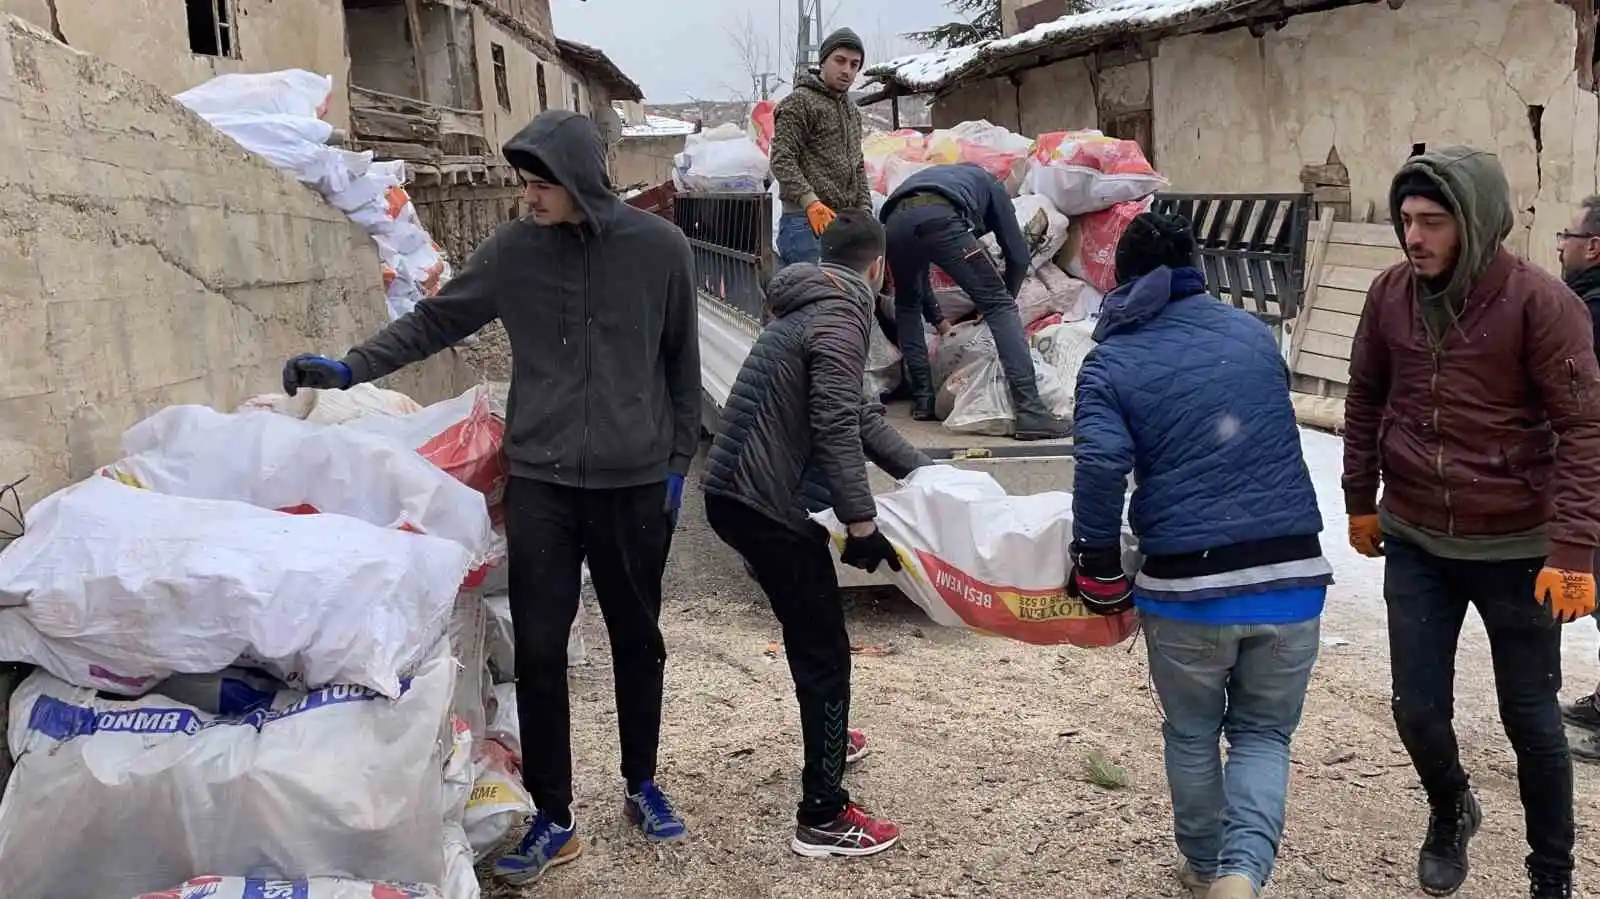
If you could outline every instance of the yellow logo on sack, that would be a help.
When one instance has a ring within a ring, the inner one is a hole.
[[[102,475],[118,482],[124,485],[138,489],[146,489],[145,485],[132,473],[108,466],[102,470]]]
[[[1081,601],[1068,596],[1064,591],[1044,593],[1023,593],[1007,591],[995,591],[995,597],[1004,604],[1018,621],[1045,621],[1069,619],[1088,619],[1094,617]]]
[[[473,807],[490,803],[503,803],[513,801],[514,797],[508,784],[502,782],[476,785],[472,790],[467,807]]]

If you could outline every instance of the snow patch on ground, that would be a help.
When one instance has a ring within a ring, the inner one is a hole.
[[[1348,523],[1341,484],[1343,449],[1341,438],[1310,429],[1301,429],[1303,454],[1313,479],[1324,523],[1323,549],[1336,575],[1324,620],[1324,642],[1334,645],[1349,643],[1387,653],[1382,561],[1368,559],[1355,552],[1347,542]],[[1600,631],[1587,619],[1566,627],[1563,636],[1563,661],[1569,694],[1589,687],[1600,675]],[[1463,651],[1486,650],[1487,644],[1480,619],[1475,612],[1469,614],[1463,640]]]

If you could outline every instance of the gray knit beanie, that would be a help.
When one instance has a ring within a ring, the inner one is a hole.
[[[858,34],[849,28],[843,27],[832,32],[824,39],[819,48],[818,61],[826,61],[833,52],[840,49],[846,49],[853,50],[865,56],[864,43]]]

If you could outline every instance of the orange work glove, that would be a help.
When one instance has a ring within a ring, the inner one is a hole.
[[[1375,514],[1349,516],[1348,537],[1350,545],[1359,553],[1370,558],[1380,558],[1384,556],[1383,537],[1379,522],[1379,516]]]
[[[829,207],[819,201],[814,201],[806,209],[807,218],[815,234],[820,235],[836,219],[836,213]]]
[[[1542,569],[1536,580],[1535,595],[1538,602],[1547,607],[1556,622],[1562,624],[1571,623],[1594,612],[1596,607],[1596,577],[1591,573],[1547,567]]]

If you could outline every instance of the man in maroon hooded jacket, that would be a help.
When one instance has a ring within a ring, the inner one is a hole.
[[[1600,542],[1600,376],[1587,309],[1558,278],[1501,248],[1514,223],[1509,187],[1497,158],[1483,151],[1453,147],[1409,159],[1392,183],[1391,213],[1409,261],[1384,272],[1369,290],[1352,351],[1346,421],[1344,485],[1352,546],[1367,556],[1384,556],[1395,720],[1428,797],[1431,813],[1417,872],[1424,892],[1441,897],[1459,890],[1468,874],[1467,846],[1483,815],[1462,767],[1452,722],[1456,645],[1468,606],[1476,607],[1488,634],[1503,725],[1514,749],[1526,822],[1531,897],[1565,899],[1571,896],[1574,834],[1572,766],[1557,697],[1561,681],[1560,626],[1595,610],[1594,550]]]

